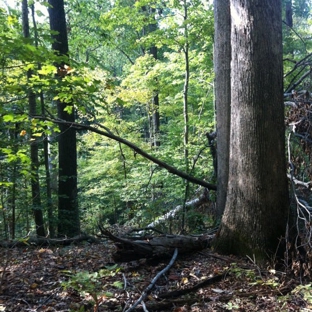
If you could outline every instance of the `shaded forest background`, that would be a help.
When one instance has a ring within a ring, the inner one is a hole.
[[[66,25],[69,47],[69,56],[55,54],[52,48],[51,32],[46,9],[50,3],[43,1],[25,3],[10,7],[3,4],[0,10],[1,65],[0,94],[0,207],[0,239],[12,239],[36,232],[54,237],[61,223],[66,227],[67,220],[59,218],[58,210],[59,156],[58,145],[60,137],[71,127],[60,132],[57,105],[59,101],[65,104],[65,110],[76,119],[77,155],[66,155],[77,159],[78,176],[77,199],[80,231],[94,234],[99,223],[143,227],[166,215],[165,221],[158,224],[166,232],[201,232],[208,227],[215,226],[220,221],[215,216],[215,193],[176,175],[141,156],[138,149],[187,174],[212,184],[216,183],[215,151],[216,145],[215,127],[213,55],[214,25],[212,5],[204,1],[98,1],[94,2],[69,0],[65,3]],[[310,221],[311,199],[311,128],[310,103],[311,81],[311,4],[308,0],[283,1],[284,78],[286,137],[292,187],[293,207],[307,226]],[[28,16],[29,32],[25,31],[25,11]],[[130,141],[134,148],[122,144],[122,140]],[[108,136],[117,136],[121,141],[112,140]]]

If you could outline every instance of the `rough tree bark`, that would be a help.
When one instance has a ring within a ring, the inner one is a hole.
[[[76,134],[76,130],[66,124],[59,124],[61,132],[58,143],[59,165],[58,214],[58,235],[74,236],[80,234],[80,226],[79,213],[77,199],[77,169]],[[68,46],[67,30],[63,0],[49,0],[50,8],[49,6],[50,29],[57,33],[53,35],[52,49],[60,56],[67,56],[69,51]],[[75,122],[74,107],[72,103],[67,103],[57,100],[58,118],[70,122]],[[63,62],[56,65],[58,69],[58,79],[62,79],[62,76],[66,74],[66,64]],[[71,106],[71,110],[65,110],[67,106]]]
[[[275,254],[279,245],[279,239],[285,235],[288,210],[288,188],[286,174],[284,118],[283,93],[282,40],[282,23],[281,0],[231,0],[231,51],[232,55],[231,70],[231,119],[229,169],[229,177],[225,210],[216,244],[216,250],[220,252],[254,256],[257,260],[262,261]]]
[[[230,71],[231,49],[230,35],[231,31],[230,12],[230,5],[229,0],[214,0],[215,31],[214,54],[215,87],[215,99],[217,126],[217,207],[216,211],[218,219],[221,219],[225,206],[227,190],[229,158],[229,147],[230,125],[230,110],[231,92]]]

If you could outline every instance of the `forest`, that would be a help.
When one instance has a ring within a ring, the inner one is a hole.
[[[111,0],[22,0],[18,1],[0,1],[0,76],[0,311],[278,311],[311,311],[312,236],[312,119],[311,115],[312,79],[312,3],[308,0]]]

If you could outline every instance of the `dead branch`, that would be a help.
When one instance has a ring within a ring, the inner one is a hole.
[[[290,174],[287,174],[288,179],[290,180],[296,185],[304,186],[305,188],[309,189],[312,183],[311,181],[307,182],[305,182],[298,180]]]
[[[207,286],[220,281],[225,278],[228,274],[228,271],[225,272],[217,275],[210,278],[208,278],[200,282],[193,286],[194,287],[179,290],[173,291],[159,295],[159,298],[165,299],[166,298],[170,298],[182,296],[189,293],[197,291],[199,289]]]
[[[157,219],[157,220],[150,223],[147,227],[154,227],[164,222],[169,220],[169,219],[174,217],[177,213],[183,209],[183,205],[178,205],[176,207]],[[185,207],[197,207],[209,201],[209,197],[207,196],[207,192],[204,191],[202,195],[199,197],[191,200],[185,203]]]
[[[59,124],[63,124],[67,125],[78,130],[88,130],[101,135],[107,137],[123,144],[129,147],[136,153],[151,161],[161,167],[165,169],[169,172],[191,182],[202,186],[211,190],[216,190],[216,185],[207,182],[201,179],[191,176],[184,172],[179,170],[176,168],[153,156],[143,150],[131,142],[118,136],[113,134],[110,132],[104,131],[94,127],[74,122],[69,122],[59,119],[55,119],[46,117],[38,116],[30,116],[33,118],[41,119],[50,121]]]
[[[150,302],[146,303],[146,307],[148,311],[156,311],[156,312],[165,310],[166,311],[171,311],[172,307],[175,306],[191,305],[201,300],[197,297],[192,297],[194,298],[176,299],[171,299],[167,301],[155,302]],[[145,311],[141,307],[137,307],[136,310],[137,312],[141,311]],[[211,301],[211,299],[206,297],[205,301]]]
[[[303,74],[298,80],[294,82],[287,88],[286,93],[294,89],[299,85],[307,78],[309,77],[311,73],[311,69],[308,70],[304,73]]]
[[[285,106],[289,106],[295,108],[297,108],[298,107],[296,103],[292,101],[285,101],[284,104]]]
[[[107,237],[111,240],[115,242],[117,249],[113,256],[114,261],[119,262],[126,262],[136,260],[143,258],[150,259],[162,259],[171,257],[172,253],[175,248],[179,248],[179,254],[188,254],[192,252],[202,250],[209,247],[214,235],[162,235],[154,237],[144,238],[135,238],[131,237],[127,238],[116,236],[111,233],[99,225],[100,230],[103,236]]]
[[[152,281],[146,289],[145,289],[140,297],[135,304],[127,310],[126,311],[126,312],[130,312],[134,310],[136,306],[142,302],[147,296],[155,285],[155,284],[159,278],[169,270],[174,263],[177,257],[178,253],[178,249],[176,248],[175,247],[174,253],[168,265],[155,276]]]
[[[86,235],[80,235],[71,238],[53,239],[42,237],[30,236],[12,241],[0,241],[0,247],[9,248],[15,247],[36,246],[64,246],[84,241],[89,241],[95,243],[95,242],[99,242],[99,240],[92,236]]]

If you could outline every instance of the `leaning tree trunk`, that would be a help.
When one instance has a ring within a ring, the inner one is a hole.
[[[74,128],[64,124],[59,125],[61,133],[58,143],[59,161],[59,187],[58,194],[59,198],[58,211],[58,235],[74,236],[80,234],[80,228],[79,213],[77,199],[77,163],[76,140],[76,132]],[[63,0],[49,0],[50,8],[49,7],[50,29],[57,33],[53,35],[52,49],[60,56],[68,55],[68,43],[64,4]],[[65,121],[71,122],[75,122],[74,108],[73,103],[67,103],[57,100],[58,118]],[[66,75],[66,63],[56,64],[58,68],[58,79],[62,79],[62,76]],[[69,106],[71,106],[70,110],[66,109]]]
[[[282,37],[281,0],[231,0],[231,42],[232,48],[231,77],[231,120],[229,176],[226,205],[216,246],[217,251],[242,255],[250,255],[261,261],[276,253],[279,244],[279,240],[285,233],[288,209],[288,189],[286,177],[283,98]]]
[[[227,190],[229,159],[229,147],[230,125],[230,112],[231,90],[230,72],[231,50],[230,35],[231,31],[230,12],[229,0],[214,0],[215,31],[214,52],[215,89],[215,99],[217,126],[217,218],[221,219],[225,206]]]

